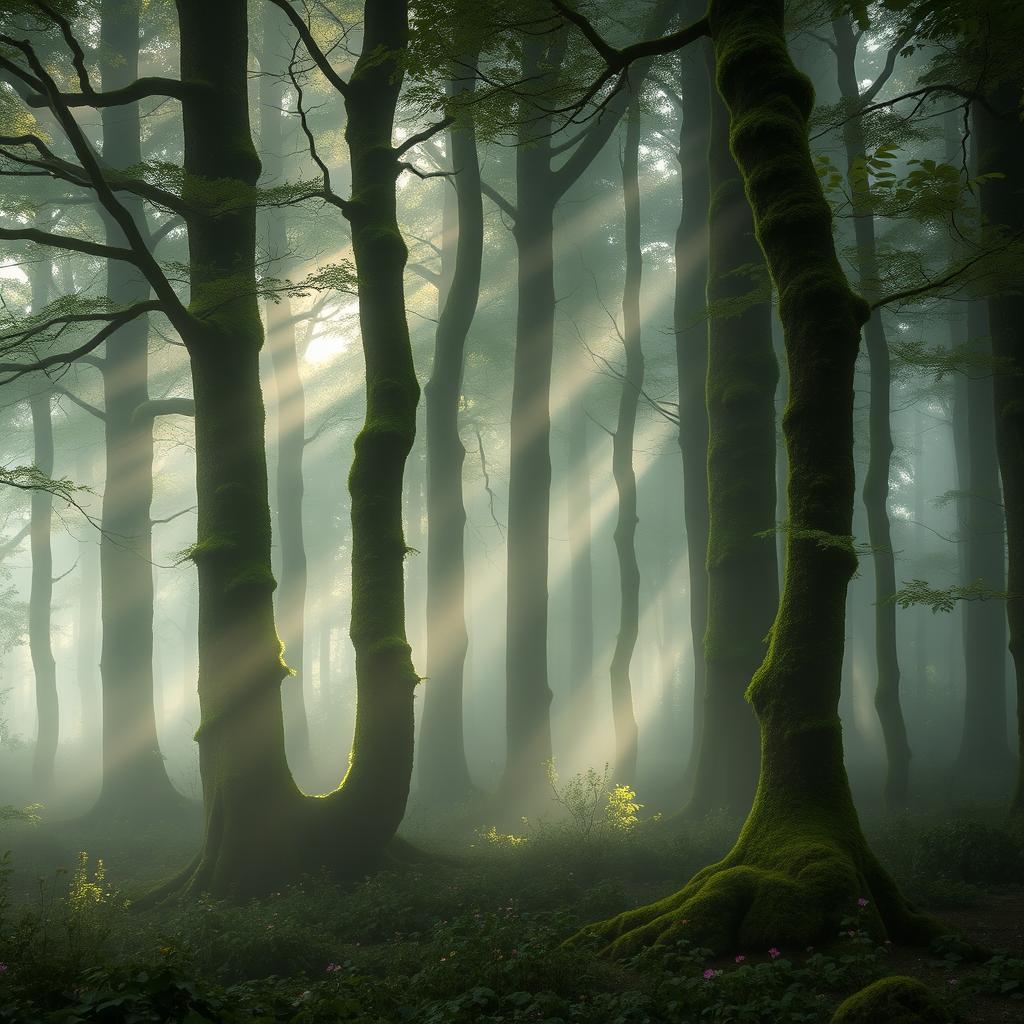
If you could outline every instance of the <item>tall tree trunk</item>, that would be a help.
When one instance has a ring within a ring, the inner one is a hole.
[[[90,534],[81,536],[78,547],[80,572],[78,611],[75,622],[76,673],[81,705],[81,723],[83,747],[90,749],[101,740],[101,707],[98,674],[98,612],[100,597],[99,547],[94,536]],[[77,482],[90,484],[94,477],[94,460],[91,452],[80,459],[76,474]]]
[[[707,553],[708,615],[704,646],[707,670],[699,762],[689,812],[701,814],[720,808],[742,815],[749,810],[757,780],[758,722],[744,695],[765,654],[765,641],[778,607],[778,571],[775,537],[775,390],[779,374],[772,341],[770,300],[749,298],[751,290],[763,287],[763,281],[743,269],[764,267],[740,173],[729,149],[729,115],[720,96],[712,96],[708,176],[710,188],[707,302],[710,311],[706,389],[709,437],[707,460],[709,531]]]
[[[702,41],[680,53],[680,81],[683,109],[678,155],[683,205],[675,241],[675,284],[673,317],[679,394],[679,425],[678,440],[682,458],[684,497],[684,521],[688,556],[689,612],[694,668],[691,754],[684,778],[684,800],[695,794],[694,788],[700,755],[706,688],[706,667],[704,639],[707,628],[708,585],[706,559],[709,528],[707,471],[708,431],[705,385],[707,373],[707,328],[702,314],[706,303],[709,189],[707,156],[710,139],[710,90]],[[690,20],[703,14],[703,3],[689,3],[685,13]]]
[[[851,534],[855,480],[853,460],[853,382],[861,327],[869,315],[866,303],[851,292],[835,252],[830,211],[817,177],[807,141],[807,120],[814,103],[810,81],[796,71],[787,52],[782,0],[711,0],[708,25],[715,45],[717,84],[731,112],[731,144],[753,209],[756,232],[780,297],[791,389],[784,425],[790,461],[790,523],[784,588],[767,655],[748,692],[761,723],[762,763],[755,803],[734,848],[723,860],[700,871],[679,894],[584,930],[612,955],[627,954],[646,944],[684,938],[719,953],[759,945],[801,946],[831,937],[861,896],[870,900],[865,911],[871,928],[900,941],[934,936],[938,926],[912,912],[869,850],[859,825],[844,767],[838,707],[843,649],[846,590],[856,563]]]
[[[356,650],[358,701],[355,740],[348,772],[339,789],[323,799],[302,797],[291,776],[285,754],[280,685],[286,673],[274,624],[270,521],[259,361],[262,334],[255,283],[255,207],[247,203],[214,218],[197,202],[188,219],[192,293],[187,344],[192,365],[196,418],[198,540],[193,550],[200,583],[200,761],[206,821],[203,849],[175,886],[241,896],[268,891],[308,871],[325,868],[340,876],[364,872],[392,838],[404,812],[412,765],[414,671],[404,633],[402,502],[402,470],[413,440],[418,392],[405,316],[402,276],[407,252],[397,225],[395,187],[401,160],[391,141],[408,28],[405,0],[375,0],[364,8],[363,50],[344,92],[354,198],[344,206],[352,227],[367,385],[367,412],[348,482],[352,498],[353,560],[352,640]],[[225,0],[212,9],[204,0],[178,0],[182,64],[186,200],[196,200],[209,180],[234,182],[240,194],[251,194],[261,169],[250,135],[247,89],[247,21],[245,0]],[[237,292],[225,299],[224,280],[235,281]]]
[[[997,423],[993,404],[994,376],[988,362],[993,354],[988,312],[981,301],[968,303],[967,328],[967,351],[978,364],[967,369],[965,389],[966,394],[967,476],[965,490],[965,584],[981,579],[986,587],[1000,593],[1006,590],[1004,498],[997,452]],[[998,601],[969,601],[964,604],[966,681],[963,730],[955,774],[957,788],[966,795],[993,795],[1005,786],[1011,770],[1011,759],[1007,744],[1006,685],[1007,608]]]
[[[547,672],[548,542],[551,470],[549,402],[554,334],[553,200],[548,189],[551,163],[550,117],[523,118],[516,156],[517,210],[515,237],[517,248],[518,301],[511,410],[511,443],[508,504],[506,650],[507,704],[507,750],[503,790],[508,799],[527,800],[543,783],[543,766],[552,756],[550,709],[552,697]],[[541,74],[544,47],[539,38],[528,38],[523,45],[523,74],[528,77]]]
[[[102,643],[100,663],[103,695],[103,778],[100,798],[92,814],[131,820],[162,817],[180,799],[167,776],[157,737],[154,705],[153,646],[154,591],[152,574],[153,418],[135,414],[148,399],[148,317],[142,315],[108,339],[102,364],[106,463],[100,547]],[[101,12],[101,73],[103,89],[114,90],[136,80],[139,60],[139,0],[104,0]],[[104,163],[115,168],[129,168],[141,163],[140,118],[138,104],[102,108]],[[150,288],[137,269],[127,262],[107,262],[107,294],[114,303],[126,305],[149,299]],[[108,245],[124,245],[123,232],[112,219],[104,217]],[[142,202],[127,197],[123,202],[139,226],[145,225]]]
[[[613,435],[612,469],[618,497],[618,512],[614,535],[620,582],[620,608],[619,627],[610,668],[612,706],[616,745],[615,766],[615,783],[636,786],[638,730],[633,704],[630,667],[639,632],[640,571],[634,542],[638,520],[636,476],[632,462],[638,406],[644,379],[644,359],[642,349],[641,291],[643,264],[641,233],[641,201],[639,179],[640,113],[639,104],[633,103],[628,114],[622,164],[624,216],[625,277],[622,304],[625,369],[621,387],[616,428]]]
[[[999,362],[993,380],[996,440],[1002,481],[1008,556],[1006,611],[1009,629],[1009,648],[1013,658],[1018,701],[1018,779],[1010,810],[1016,819],[1024,819],[1024,296],[1016,288],[990,297],[988,306],[992,353]],[[994,90],[987,105],[975,104],[974,113],[978,152],[978,170],[981,174],[994,173],[998,176],[985,183],[980,192],[981,211],[991,228],[1019,239],[1024,230],[1024,198],[1019,189],[1024,176],[1024,128],[1019,119],[1019,82],[1009,81]],[[1002,752],[1006,726],[996,735],[996,699],[991,696],[992,718],[986,723],[993,743]],[[1005,707],[1005,693],[999,693],[1000,711]]]
[[[594,597],[591,543],[592,526],[591,511],[592,496],[589,463],[590,454],[585,403],[585,397],[581,395],[568,410],[566,429],[567,439],[567,534],[569,541],[571,606],[570,611],[570,680],[573,722],[580,722],[584,735],[588,732],[592,719],[594,696]]]
[[[286,295],[265,303],[267,341],[276,389],[276,495],[277,527],[280,546],[280,577],[276,594],[277,619],[286,661],[292,674],[282,687],[286,742],[289,759],[298,773],[306,776],[311,767],[310,737],[305,695],[307,684],[304,668],[305,607],[307,583],[307,561],[303,531],[305,420],[305,395],[299,365],[291,301]],[[268,3],[263,11],[263,54],[260,83],[261,159],[264,175],[271,185],[281,185],[285,179],[284,101],[286,92],[282,78],[291,52],[281,53],[285,23],[279,11]],[[271,207],[264,212],[268,263],[265,273],[273,277],[286,278],[291,268],[286,207]]]
[[[512,396],[507,555],[506,667],[507,694],[507,754],[502,789],[508,806],[533,802],[546,790],[544,764],[552,758],[550,700],[547,664],[548,606],[548,544],[551,476],[550,440],[550,399],[554,336],[555,303],[553,226],[556,203],[597,156],[625,108],[628,97],[624,92],[612,97],[584,137],[556,169],[553,165],[554,116],[544,108],[546,91],[558,84],[567,37],[561,28],[547,36],[525,33],[522,42],[522,75],[541,99],[535,104],[523,101],[528,116],[520,117],[516,155],[516,202],[514,232],[517,249],[517,314]],[[670,0],[658,0],[644,30],[656,35],[662,31],[674,9]],[[640,61],[631,71],[631,88],[638,89],[649,63]]]
[[[468,640],[465,605],[465,508],[461,481],[465,452],[459,432],[459,415],[466,341],[478,302],[483,248],[483,216],[479,161],[474,127],[470,118],[449,131],[449,150],[458,209],[456,238],[443,238],[443,250],[455,249],[455,263],[438,321],[433,368],[425,390],[427,462],[427,675],[420,736],[419,782],[422,795],[429,800],[461,801],[473,791],[466,760],[463,724],[463,683]],[[476,54],[470,54],[457,63],[447,90],[454,99],[474,91]]]
[[[875,703],[884,738],[888,766],[883,796],[888,812],[905,809],[908,797],[910,752],[900,698],[900,672],[897,648],[895,559],[892,545],[888,506],[890,465],[893,447],[890,418],[891,377],[888,344],[880,310],[874,309],[865,325],[864,336],[870,363],[869,458],[863,489],[863,499],[867,515],[875,584],[874,614],[876,669]],[[869,303],[880,296],[875,225],[866,173],[850,174],[859,284],[862,293]],[[833,21],[839,86],[842,96],[849,102],[858,102],[859,90],[856,68],[857,41],[850,18],[846,15]],[[843,136],[849,168],[864,171],[866,148],[861,118],[852,115],[843,122]]]
[[[32,762],[32,779],[37,791],[47,797],[53,789],[60,726],[56,670],[51,637],[53,570],[51,531],[53,496],[47,489],[38,489],[31,492],[30,529],[31,572],[28,631],[30,652],[34,675],[37,722],[37,733]],[[41,381],[40,387],[31,394],[29,400],[33,439],[33,462],[36,469],[47,477],[52,476],[54,465],[54,444],[51,411],[52,390]],[[45,258],[31,273],[32,312],[37,313],[49,303],[52,263]]]

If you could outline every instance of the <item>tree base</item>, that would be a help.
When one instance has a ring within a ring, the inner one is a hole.
[[[801,949],[835,940],[846,918],[859,917],[859,925],[879,940],[890,939],[899,943],[922,944],[950,930],[935,919],[916,912],[903,900],[890,877],[873,856],[856,826],[846,834],[828,835],[791,821],[760,834],[751,820],[730,853],[723,860],[700,871],[682,890],[657,902],[583,928],[569,943],[596,944],[601,954],[615,958],[630,956],[647,947],[684,940],[720,955],[772,947]]]

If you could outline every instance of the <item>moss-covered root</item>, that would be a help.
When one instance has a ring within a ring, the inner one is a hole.
[[[831,1024],[936,1024],[947,1024],[949,1017],[932,991],[918,980],[904,976],[891,976],[880,979],[851,996],[841,1004],[831,1019]]]
[[[796,830],[791,838],[783,838],[771,849],[741,840],[723,861],[700,871],[682,890],[660,901],[583,928],[569,943],[595,945],[603,955],[614,958],[630,956],[647,947],[684,940],[720,955],[774,947],[799,951],[835,940],[847,920],[852,918],[877,939],[911,944],[925,943],[949,930],[938,921],[918,913],[903,901],[892,881],[862,843],[852,844],[813,837]]]

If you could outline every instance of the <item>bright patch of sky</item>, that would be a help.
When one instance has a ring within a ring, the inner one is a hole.
[[[341,308],[333,318],[333,322],[315,333],[305,350],[304,359],[308,364],[319,365],[329,362],[346,351],[358,338],[359,330],[355,315],[358,311],[358,304],[353,302]]]
[[[25,272],[17,265],[10,261],[0,263],[0,279],[16,280],[22,283],[27,283],[28,278]]]

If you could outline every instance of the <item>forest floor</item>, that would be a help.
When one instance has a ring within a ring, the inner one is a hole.
[[[199,808],[172,824],[124,831],[79,822],[6,826],[0,846],[11,851],[0,876],[0,1021],[4,1024],[133,1024],[152,1021],[187,1024],[329,1024],[340,1020],[375,1024],[654,1024],[827,1022],[840,999],[878,977],[900,973],[917,977],[939,994],[950,1024],[1002,1024],[1024,1020],[1024,844],[989,819],[907,819],[869,827],[872,843],[914,901],[949,922],[951,937],[926,950],[881,947],[859,928],[823,952],[783,951],[780,957],[749,949],[741,965],[682,943],[617,964],[562,944],[580,925],[662,897],[728,849],[736,823],[712,820],[696,827],[648,820],[627,827],[603,817],[589,833],[570,817],[535,826],[519,837],[473,826],[482,813],[411,813],[405,837],[423,849],[446,854],[410,869],[377,875],[344,890],[318,878],[244,906],[208,900],[137,911],[130,899],[190,860],[201,838]],[[958,932],[995,954],[979,962],[966,957]]]

